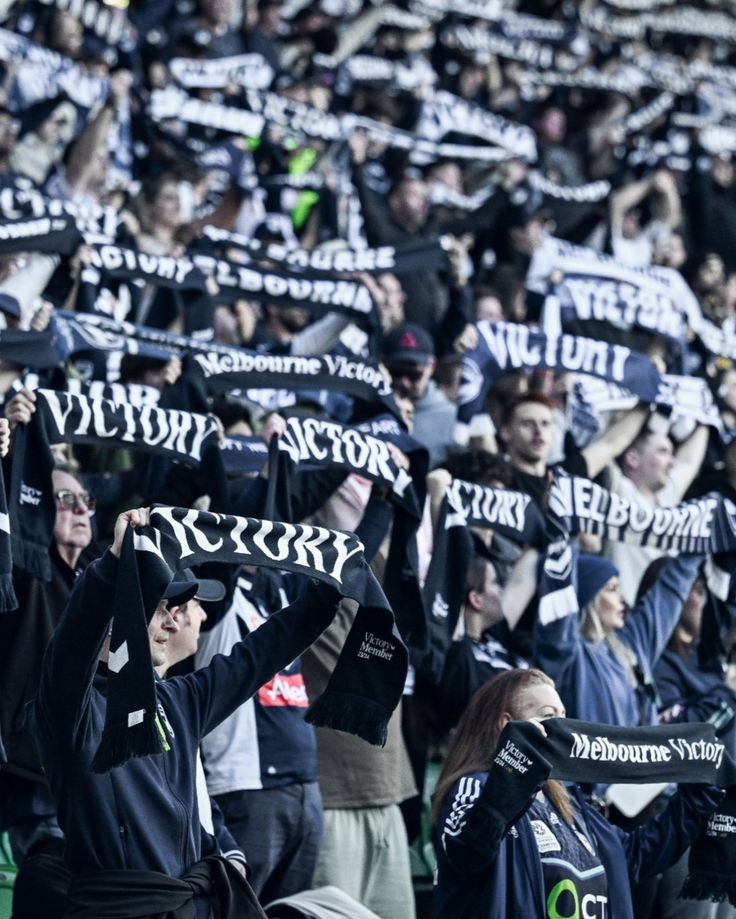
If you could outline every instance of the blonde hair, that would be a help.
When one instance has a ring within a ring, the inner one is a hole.
[[[615,632],[606,634],[600,621],[597,609],[597,603],[598,595],[584,607],[581,613],[580,630],[581,634],[585,640],[592,644],[599,644],[605,642],[624,669],[629,683],[632,689],[637,689],[639,685],[639,680],[636,674],[636,668],[638,664],[638,660],[634,652],[619,639]]]

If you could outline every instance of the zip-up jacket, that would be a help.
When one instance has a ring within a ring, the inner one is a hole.
[[[438,876],[433,916],[457,919],[507,919],[511,916],[541,917],[547,915],[542,864],[530,819],[525,814],[508,827],[499,824],[497,812],[485,805],[488,772],[461,777],[446,796],[442,806],[436,833]],[[586,802],[576,785],[570,790],[588,836],[606,873],[608,892],[608,919],[634,919],[630,884],[659,873],[676,862],[701,830],[705,817],[713,812],[722,796],[720,792],[707,786],[683,785],[663,814],[629,833],[611,824]]]
[[[78,582],[46,654],[39,691],[31,714],[44,767],[57,803],[59,820],[67,840],[66,859],[73,874],[109,869],[157,871],[178,879],[201,859],[201,833],[197,805],[195,761],[200,739],[245,701],[276,672],[305,650],[332,621],[340,594],[327,585],[310,586],[296,602],[234,647],[230,656],[216,656],[209,666],[189,675],[156,683],[159,713],[170,749],[158,755],[129,760],[122,766],[101,774],[93,773],[90,766],[101,736],[105,717],[107,678],[98,669],[98,659],[107,630],[118,562],[110,552],[91,565]]]

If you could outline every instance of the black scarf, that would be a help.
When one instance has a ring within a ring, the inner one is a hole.
[[[80,233],[88,233],[112,238],[116,233],[120,219],[119,214],[112,206],[103,206],[93,202],[76,203],[62,199],[47,198],[34,188],[20,190],[9,186],[0,189],[0,214],[6,223],[34,218],[52,218],[55,226],[57,220],[72,217]],[[38,240],[34,244],[34,248],[38,247]]]
[[[176,569],[211,561],[279,568],[308,575],[337,589],[342,594],[358,601],[360,608],[324,694],[314,701],[306,717],[311,723],[354,733],[373,744],[384,745],[388,721],[401,696],[407,671],[407,652],[397,632],[389,603],[364,559],[362,545],[352,533],[168,507],[154,507],[151,513],[151,527],[134,532],[129,527],[123,542],[115,598],[106,717],[102,739],[92,766],[101,772],[125,762],[129,757],[160,753],[161,745],[155,720],[156,702],[146,626]]]
[[[628,501],[585,478],[558,475],[551,486],[546,520],[548,548],[540,583],[539,621],[544,624],[577,613],[579,609],[575,585],[575,550],[570,537],[581,532],[600,535],[610,540],[691,554],[730,552],[736,550],[736,505],[723,495],[714,494],[670,508],[654,508]]]
[[[52,99],[65,92],[73,102],[88,110],[104,102],[109,92],[109,79],[87,74],[69,58],[5,29],[0,29],[0,60],[13,63],[15,79],[11,82],[10,105],[21,110],[39,99]],[[28,95],[29,87],[33,87],[33,95]]]
[[[228,475],[238,475],[257,472],[263,468],[268,461],[269,455],[268,447],[260,436],[252,436],[244,437],[227,435],[221,444],[221,452],[225,470]]]
[[[56,344],[54,333],[48,330],[43,332],[29,331],[13,329],[2,329],[0,333],[0,359],[20,367],[29,367],[35,369],[52,369],[60,366],[61,360]]]
[[[366,402],[379,404],[399,419],[400,412],[394,401],[391,385],[374,361],[353,360],[343,355],[307,356],[282,355],[252,352],[234,348],[193,352],[184,371],[201,378],[205,388],[211,392],[227,392],[234,389],[265,388],[269,389],[341,391]]]
[[[526,755],[537,753],[551,765],[551,778],[587,784],[671,782],[716,785],[727,788],[726,796],[706,823],[704,830],[691,847],[689,873],[680,896],[690,899],[736,902],[736,767],[717,737],[713,724],[680,724],[668,726],[623,727],[565,719],[545,720],[546,737],[533,738]],[[507,749],[497,751],[512,768],[525,770],[528,763],[521,762],[514,744],[506,742]]]
[[[421,57],[395,61],[367,54],[357,54],[348,59],[341,67],[338,73],[338,87],[347,96],[355,84],[364,84],[396,88],[406,91],[414,90],[421,84],[434,81],[437,77],[425,59]]]
[[[713,725],[706,723],[632,727],[626,727],[580,721],[572,719],[554,719],[544,722],[547,735],[540,747],[552,765],[551,778],[586,784],[615,783],[646,783],[657,782],[696,783],[725,786],[733,784],[736,779],[734,763],[729,759],[724,746],[717,738]]]
[[[545,539],[545,523],[541,512],[528,495],[507,489],[497,489],[454,478],[442,501],[436,528],[432,554],[423,591],[428,620],[428,652],[417,669],[435,686],[441,679],[445,661],[465,598],[465,587],[468,569],[474,552],[474,546],[469,526],[490,529],[522,546],[531,545],[542,546]]]
[[[531,67],[545,70],[553,68],[556,48],[552,45],[539,43],[525,38],[511,37],[493,32],[483,27],[475,27],[459,24],[445,29],[440,33],[440,40],[447,48],[458,49],[467,53],[485,53],[499,56],[508,60],[518,61]]]
[[[607,198],[611,190],[611,183],[607,180],[597,180],[574,186],[558,184],[545,177],[542,173],[533,170],[529,175],[528,180],[531,187],[540,191],[547,197],[569,203],[589,204],[599,202]]]
[[[736,857],[734,853],[736,846],[736,796],[730,788],[728,794],[716,812],[708,818],[704,831],[691,847],[688,866],[688,875],[679,894],[682,899],[707,900],[714,902],[728,902],[736,908]]]
[[[650,403],[656,400],[660,382],[660,375],[652,362],[643,355],[621,345],[613,345],[587,338],[568,335],[547,335],[520,324],[477,322],[479,342],[475,350],[463,354],[462,377],[459,401],[459,418],[467,422],[476,414],[484,411],[485,396],[491,384],[508,370],[542,368],[589,374],[626,387],[642,400]]]
[[[125,248],[110,244],[91,247],[91,265],[110,277],[126,279],[138,279],[161,286],[181,290],[205,291],[205,277],[189,258],[153,255],[139,250]]]
[[[680,342],[685,337],[687,326],[686,317],[674,308],[671,297],[661,291],[623,281],[598,277],[594,275],[566,274],[562,281],[554,285],[550,293],[558,301],[562,326],[576,334],[587,335],[586,323],[592,320],[609,324],[614,328],[626,331],[635,327],[655,335],[662,335]],[[550,330],[545,321],[545,330]]]
[[[263,303],[289,307],[300,306],[317,315],[323,315],[334,312],[345,314],[356,320],[368,321],[372,326],[377,326],[379,322],[374,301],[368,288],[357,280],[311,276],[306,271],[298,274],[270,270],[252,265],[245,266],[203,255],[196,255],[193,260],[199,269],[214,279],[219,287],[218,300],[228,301],[249,298]]]
[[[600,413],[632,409],[639,399],[625,388],[581,373],[576,379],[573,389],[568,395],[566,406],[567,425],[577,446],[582,449],[589,444],[601,430]],[[663,374],[655,403],[666,413],[671,412],[670,420],[683,417],[692,419],[697,423],[713,427],[724,436],[722,420],[711,390],[706,381],[699,377]]]
[[[55,506],[51,473],[54,465],[50,443],[85,443],[130,449],[178,459],[194,467],[204,464],[211,481],[219,481],[218,427],[212,418],[197,414],[152,406],[135,407],[129,403],[118,404],[81,395],[41,389],[36,391],[36,411],[28,425],[21,425],[16,429],[11,469],[10,508],[14,523],[11,537],[13,561],[17,567],[45,581],[51,578],[48,554],[55,518]]]
[[[195,919],[193,896],[203,896],[216,903],[217,919],[265,919],[265,915],[248,883],[227,859],[217,856],[209,856],[196,864],[181,878],[171,878],[159,872],[136,870],[112,869],[73,876],[69,893],[68,919],[114,919],[124,913],[128,919],[147,919],[154,913],[167,919]]]
[[[493,144],[510,152],[515,156],[534,163],[537,159],[536,142],[534,132],[527,126],[513,123],[499,115],[468,102],[445,91],[438,91],[432,95],[430,99],[424,102],[421,115],[416,129],[419,136],[434,141],[438,141],[447,134],[454,132],[479,137],[486,143]]]
[[[693,292],[677,270],[660,266],[637,268],[620,263],[612,256],[550,236],[534,253],[527,273],[526,284],[528,289],[543,295],[548,293],[548,279],[553,272],[561,272],[566,276],[606,279],[619,284],[607,287],[606,298],[616,300],[618,313],[633,291],[642,291],[635,294],[641,301],[638,311],[639,321],[643,328],[656,328],[658,323],[675,323],[673,316],[657,318],[657,314],[666,309],[685,318],[689,327],[712,354],[736,357],[736,335],[720,327],[705,317]],[[647,310],[651,315],[645,321]]]
[[[52,366],[80,351],[90,351],[134,353],[166,360],[173,355],[192,353],[185,365],[185,372],[209,392],[226,392],[236,389],[279,389],[299,391],[329,390],[340,391],[372,404],[379,404],[398,419],[401,415],[393,397],[391,385],[373,361],[351,359],[343,355],[328,355],[317,357],[267,354],[206,342],[156,329],[125,322],[119,323],[106,317],[57,311],[53,320],[57,356],[52,364],[29,361],[18,361],[35,367]],[[0,334],[0,357],[3,357],[3,341],[23,343],[31,333],[10,333],[7,340],[4,332]],[[51,338],[51,333],[33,333],[46,341]]]
[[[399,246],[382,246],[364,249],[307,250],[291,248],[281,244],[265,244],[251,238],[207,225],[203,230],[203,239],[217,248],[236,248],[247,253],[253,258],[279,263],[290,270],[306,272],[308,277],[328,274],[360,272],[375,273],[391,272],[399,275],[420,270],[430,262],[435,265],[446,264],[447,256],[441,240],[437,238],[424,239],[403,244]]]
[[[0,252],[7,253],[31,250],[41,252],[57,253],[68,256],[75,252],[83,239],[71,217],[42,217],[4,222],[0,227]]]
[[[412,459],[411,474],[395,463],[383,438],[366,431],[367,426],[348,427],[326,419],[288,417],[286,432],[272,443],[266,516],[291,522],[293,518],[290,503],[290,484],[300,465],[342,468],[389,488],[394,511],[394,519],[384,579],[385,590],[396,616],[399,632],[406,643],[413,649],[424,647],[427,640],[424,610],[418,579],[418,553],[415,535],[421,519],[424,499],[424,484],[428,462],[426,449],[402,432],[394,432],[393,442],[403,438],[402,447]]]

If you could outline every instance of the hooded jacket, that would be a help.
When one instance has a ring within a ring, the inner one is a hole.
[[[217,656],[209,666],[190,675],[156,683],[159,718],[169,749],[157,755],[129,760],[122,766],[101,774],[92,773],[91,762],[98,747],[105,719],[107,678],[97,661],[108,629],[111,595],[115,588],[118,560],[109,551],[80,577],[45,657],[39,691],[32,710],[32,723],[67,844],[66,859],[73,875],[110,869],[129,869],[160,872],[174,878],[182,877],[202,856],[202,837],[197,805],[195,762],[200,739],[248,698],[277,671],[302,652],[333,619],[338,593],[328,586],[311,586],[289,609],[288,615],[276,614],[256,632],[236,645],[229,657]],[[199,903],[197,916],[207,914]]]

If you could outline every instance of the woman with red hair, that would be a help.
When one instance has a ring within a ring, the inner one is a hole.
[[[634,919],[630,884],[660,872],[674,863],[689,846],[720,799],[718,793],[707,786],[683,785],[664,813],[629,834],[614,826],[584,800],[579,788],[548,779],[550,767],[534,747],[547,718],[565,718],[565,709],[551,679],[538,669],[516,670],[496,676],[474,695],[458,725],[437,786],[434,808],[438,873],[433,915],[447,919],[507,919],[512,916],[540,919]],[[510,749],[516,766],[504,768]]]

